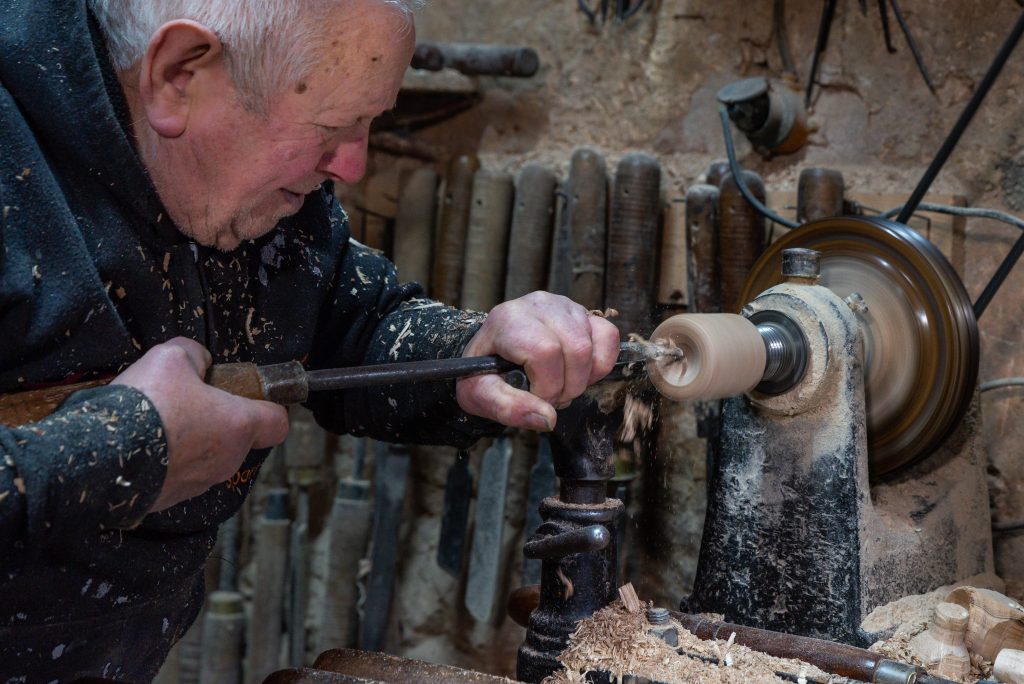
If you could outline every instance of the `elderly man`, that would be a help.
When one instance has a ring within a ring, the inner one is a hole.
[[[609,371],[617,352],[617,330],[564,298],[538,293],[497,307],[486,317],[424,300],[417,284],[399,285],[393,265],[350,239],[345,215],[332,195],[333,183],[355,183],[364,172],[369,123],[393,104],[415,43],[410,0],[0,0],[0,390],[5,392],[117,374],[110,386],[74,394],[47,420],[0,430],[0,681],[64,681],[86,676],[147,681],[198,613],[203,595],[201,571],[220,524],[238,510],[248,490],[224,484],[239,470],[252,473],[287,432],[287,414],[281,406],[234,397],[203,384],[210,362],[303,360],[312,368],[495,353],[527,366],[533,393],[517,391],[493,376],[425,386],[339,392],[318,396],[308,404],[324,427],[391,440],[467,444],[503,424],[543,430],[555,424],[555,411]]]

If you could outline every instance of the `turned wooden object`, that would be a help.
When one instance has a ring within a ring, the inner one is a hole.
[[[935,607],[932,620],[927,630],[913,638],[910,644],[915,654],[924,666],[940,676],[959,680],[970,671],[970,658],[965,641],[969,614],[967,609],[957,604],[944,602]]]
[[[960,605],[968,610],[969,616],[966,638],[966,646],[971,653],[979,655],[989,662],[993,662],[1000,651],[1004,649],[1024,650],[1024,610],[1019,603],[996,591],[971,587],[958,587],[947,596],[946,601]]]

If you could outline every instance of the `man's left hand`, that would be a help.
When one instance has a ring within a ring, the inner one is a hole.
[[[464,351],[464,357],[496,354],[525,368],[530,384],[530,392],[513,388],[496,374],[460,379],[456,388],[458,404],[468,413],[490,419],[512,427],[521,427],[541,431],[550,431],[556,423],[556,408],[562,408],[611,371],[618,356],[619,332],[615,325],[601,317],[591,315],[581,306],[564,297],[544,292],[535,292],[521,298],[504,303],[494,308]]]

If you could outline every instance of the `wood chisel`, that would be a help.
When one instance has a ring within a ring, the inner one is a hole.
[[[307,371],[298,361],[260,366],[250,363],[217,364],[211,367],[206,378],[207,383],[237,396],[286,404],[306,402],[310,392],[328,391],[385,385],[448,380],[488,374],[504,374],[512,384],[520,385],[525,378],[523,368],[499,356],[480,356],[393,363]],[[0,397],[0,424],[12,426],[40,420],[54,412],[64,399],[74,392],[108,384],[112,377],[97,380],[8,394]],[[628,375],[641,369],[634,367],[666,356],[682,358],[682,350],[647,342],[627,342],[621,344],[615,368],[631,370],[620,375]],[[607,379],[622,377],[613,371]]]
[[[453,576],[458,577],[462,571],[470,505],[473,489],[473,473],[469,465],[469,452],[460,449],[455,461],[449,468],[447,473],[437,557],[438,566]]]
[[[366,597],[359,627],[359,649],[369,651],[380,651],[384,648],[397,562],[402,510],[406,493],[410,461],[410,452],[408,446],[378,443],[375,461],[375,506],[372,537],[371,568],[366,590]]]
[[[464,603],[468,611],[477,621],[488,622],[492,618],[502,570],[500,560],[505,518],[504,514],[512,450],[512,438],[506,434],[496,438],[484,454],[481,461],[479,486]]]

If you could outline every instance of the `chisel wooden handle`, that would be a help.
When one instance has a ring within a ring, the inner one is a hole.
[[[803,169],[800,174],[798,184],[797,219],[799,223],[843,215],[845,181],[841,172],[831,169],[814,167]]]
[[[719,199],[719,256],[721,304],[723,312],[736,313],[746,303],[739,300],[748,275],[764,248],[765,238],[765,220],[744,198],[734,177],[729,173],[722,182]],[[766,196],[764,183],[755,172],[743,171],[743,177],[752,194],[764,204]]]
[[[509,231],[509,242],[504,295],[506,301],[546,288],[552,240],[553,219],[555,206],[555,188],[557,180],[553,172],[540,165],[530,164],[522,168],[517,181],[511,227]]]
[[[505,283],[505,258],[508,248],[508,238],[514,192],[513,179],[509,173],[483,168],[476,172],[472,188],[472,199],[469,217],[469,226],[466,237],[460,306],[465,309],[486,312],[501,302]]]
[[[569,297],[588,309],[595,310],[604,309],[608,191],[606,163],[601,154],[586,148],[575,150],[571,160],[569,178],[566,187],[566,211],[572,249]]]
[[[605,284],[605,305],[618,311],[620,316],[613,320],[624,337],[630,333],[649,334],[652,328],[652,316],[655,307],[658,237],[661,208],[660,190],[661,172],[658,160],[646,154],[634,152],[624,155],[617,166],[611,203],[607,237],[608,260]]]
[[[211,366],[207,374],[206,383],[243,398],[274,401],[280,403],[293,403],[306,400],[304,395],[299,396],[299,389],[294,386],[305,378],[305,371],[299,362],[260,367],[252,363],[231,363]],[[107,378],[10,394],[0,396],[0,425],[14,426],[38,421],[53,413],[67,397],[76,392],[109,384],[113,378]]]
[[[696,313],[716,313],[721,311],[719,264],[719,228],[718,224],[719,196],[720,192],[718,186],[699,184],[690,187],[687,191],[686,200],[686,210],[690,291],[692,299],[691,310]]]
[[[451,162],[445,182],[438,233],[434,253],[434,260],[430,283],[431,297],[450,305],[457,306],[461,295],[464,257],[468,227],[474,174],[478,167],[476,156],[462,155]]]

